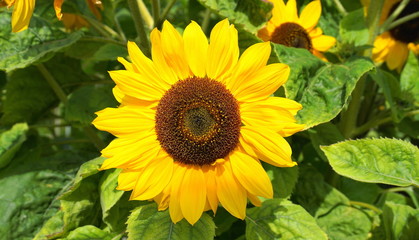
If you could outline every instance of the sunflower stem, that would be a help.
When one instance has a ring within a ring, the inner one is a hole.
[[[396,20],[391,23],[388,27],[388,29],[383,29],[383,31],[386,31],[394,28],[404,23],[416,18],[419,18],[419,12],[414,12],[416,13],[411,14]]]
[[[384,32],[387,29],[392,29],[389,27],[393,22],[399,15],[404,9],[406,7],[410,0],[402,0],[398,6],[397,7],[386,20],[382,25],[380,31],[381,29],[380,33]],[[372,3],[370,5],[370,6],[374,6],[375,5],[371,5]]]
[[[45,65],[41,63],[36,65],[36,66],[45,79],[52,89],[60,101],[64,104],[68,103],[67,96],[54,77],[45,66]],[[104,142],[100,139],[96,133],[91,127],[92,126],[87,126],[83,128],[83,129],[85,133],[100,151],[102,149],[106,146]]]
[[[89,24],[95,28],[99,33],[105,37],[110,38],[116,38],[120,40],[124,40],[123,39],[117,32],[116,33],[113,29],[97,20],[93,18],[87,16],[83,16]]]
[[[358,116],[364,96],[364,92],[366,83],[366,78],[367,74],[364,74],[359,80],[354,90],[351,95],[352,99],[350,102],[346,111],[342,113],[340,128],[342,133],[345,138],[349,138],[352,134],[357,125]],[[376,35],[377,37],[379,21],[382,10],[384,4],[382,0],[371,0],[370,5],[375,7],[369,7],[368,10],[366,20],[369,31],[368,45],[373,45]],[[372,54],[372,49],[367,49],[363,55],[367,57],[371,58]]]
[[[333,0],[339,12],[344,16],[348,15],[347,14],[347,11],[346,10],[340,1],[341,0]]]
[[[126,42],[117,41],[113,39],[109,38],[98,37],[94,36],[85,36],[80,39],[80,41],[88,41],[101,42],[114,44],[119,45],[125,47],[126,47]]]
[[[381,210],[374,206],[370,204],[362,202],[356,201],[349,201],[350,205],[355,205],[370,209],[371,210],[377,213],[377,214],[381,214],[382,212]]]
[[[139,7],[142,18],[148,28],[148,29],[152,29],[154,25],[154,21],[152,16],[143,1],[144,0],[137,0],[138,7]]]
[[[167,17],[168,14],[173,6],[176,2],[178,0],[171,0],[166,6],[161,15],[159,20],[159,24],[156,26],[161,26],[164,21]]]
[[[144,27],[144,23],[138,2],[136,1],[138,0],[128,0],[128,3],[132,16],[139,40],[139,44],[141,49],[145,55],[150,56],[150,48],[145,28]]]
[[[159,24],[160,16],[160,0],[154,0],[150,1],[152,2],[152,11],[153,15],[154,27],[158,27],[157,25]]]

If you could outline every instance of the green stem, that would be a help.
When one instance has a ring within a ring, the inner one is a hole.
[[[41,73],[52,89],[57,96],[60,101],[65,104],[67,103],[67,96],[58,83],[52,75],[45,66],[45,65],[41,63],[36,65],[38,69]]]
[[[152,17],[149,11],[146,6],[142,0],[137,0],[138,7],[139,7],[142,18],[148,28],[148,29],[152,29],[154,25],[154,22]]]
[[[107,38],[116,38],[120,40],[123,40],[121,36],[111,28],[108,26],[93,18],[86,16],[84,16],[84,17],[88,23],[92,26],[103,36]]]
[[[119,45],[125,47],[126,47],[126,41],[123,42],[114,40],[115,39],[99,37],[91,36],[85,36],[80,39],[80,41],[88,41],[101,42],[114,44]]]
[[[128,0],[128,3],[132,16],[138,36],[140,41],[139,44],[141,49],[145,55],[150,56],[150,48],[148,40],[144,26],[144,24],[143,20],[137,0]]]
[[[333,0],[339,12],[344,16],[348,15],[347,14],[347,12],[343,5],[341,4],[340,0]]]
[[[211,15],[211,10],[207,8],[204,15],[204,20],[203,18],[202,24],[201,26],[204,33],[206,33],[208,29]]]
[[[377,213],[377,214],[381,214],[383,212],[380,209],[370,204],[362,202],[356,201],[351,201],[349,202],[351,205],[355,205],[370,209],[371,210]]]
[[[159,21],[159,27],[162,24],[167,17],[168,14],[173,6],[176,2],[178,0],[171,0],[166,6],[161,15]]]
[[[349,138],[357,124],[357,119],[361,104],[363,99],[366,82],[366,73],[357,83],[356,87],[352,93],[352,99],[346,111],[342,113],[340,128],[342,133],[345,138]],[[378,32],[378,26],[381,13],[384,1],[380,0],[371,0],[370,5],[375,7],[369,7],[368,10],[366,20],[369,31],[368,45],[372,45]],[[372,49],[367,49],[363,55],[367,57],[372,57]]]
[[[152,8],[154,24],[154,27],[157,27],[158,23],[159,25],[160,15],[160,0],[154,0],[150,1],[152,2]]]
[[[411,20],[419,17],[419,12],[415,12],[415,13],[408,15],[396,20],[389,25],[388,28],[383,30],[386,31],[394,28],[402,24]]]
[[[380,33],[385,32],[382,30],[389,29],[389,25],[396,19],[406,6],[409,2],[411,0],[402,0],[395,10],[392,13],[386,20],[383,24],[382,24]],[[370,6],[374,6],[371,2]]]
[[[124,32],[123,31],[118,19],[117,18],[115,14],[114,17],[114,23],[119,34],[119,36],[121,36],[122,41],[124,44],[125,45],[126,45],[125,43],[127,42],[127,39]]]
[[[380,116],[376,117],[378,118],[373,119],[361,126],[357,128],[353,131],[353,136],[359,135],[360,134],[372,128],[374,128],[387,123],[392,122],[392,116],[380,119]],[[414,110],[409,112],[408,112],[403,116],[407,117],[417,115],[419,114],[419,110]]]
[[[46,80],[60,101],[64,104],[68,103],[67,96],[54,77],[45,66],[45,65],[41,63],[36,65],[38,69]],[[92,126],[88,126],[83,128],[85,133],[96,146],[99,150],[103,149],[106,145],[97,135],[95,131],[90,127]]]

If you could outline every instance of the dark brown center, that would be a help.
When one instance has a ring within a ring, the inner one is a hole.
[[[390,30],[390,33],[393,38],[402,42],[407,43],[415,42],[419,41],[419,18],[415,18],[411,20],[399,25],[395,27]],[[415,0],[413,1],[411,0],[399,15],[396,19],[396,20],[419,11],[419,1]],[[389,13],[389,17],[393,11],[398,7],[399,3],[393,6]]]
[[[241,121],[239,107],[237,101],[227,88],[223,84],[215,80],[207,78],[192,77],[177,82],[167,91],[161,99],[157,107],[156,118],[155,116],[157,138],[162,148],[177,161],[185,164],[202,166],[214,163],[217,159],[226,157],[237,145],[239,140]]]
[[[272,34],[271,39],[272,42],[290,47],[300,48],[304,48],[310,51],[312,50],[312,43],[310,37],[304,28],[298,24],[290,22],[282,24],[276,28]]]

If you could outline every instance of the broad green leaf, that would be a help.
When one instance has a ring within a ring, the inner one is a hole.
[[[12,160],[16,153],[20,148],[22,144],[26,139],[26,133],[28,129],[28,127],[26,123],[18,123],[20,124],[15,124],[10,130],[3,132],[0,135],[0,168],[2,168],[6,166]]]
[[[106,44],[104,45],[103,45],[96,51],[92,57],[92,58],[97,61],[116,60],[118,56],[119,57],[123,57],[128,55],[127,48],[124,46],[112,44]]]
[[[363,182],[368,182],[381,183],[400,186],[408,186],[410,185],[419,186],[419,149],[415,146],[405,141],[394,139],[363,139],[361,140],[351,140],[327,146],[320,147],[325,153],[331,165],[335,171],[341,175]]]
[[[417,77],[419,76],[419,62],[415,55],[410,50],[409,54],[408,59],[405,66],[404,67],[400,77],[400,87],[403,94],[404,99],[409,100],[414,103],[415,106],[419,106],[419,81],[417,81]]]
[[[100,194],[100,201],[102,212],[102,218],[103,222],[107,224],[108,228],[113,232],[121,232],[125,231],[126,225],[126,221],[131,211],[136,207],[147,202],[141,201],[129,201],[130,192],[125,192],[120,190],[116,190],[118,182],[118,176],[121,171],[120,169],[113,169],[105,171],[105,172],[101,179],[99,188]]]
[[[64,214],[63,211],[57,211],[55,215],[50,218],[44,223],[42,227],[32,240],[40,240],[51,239],[57,236],[61,236],[63,234],[64,228],[63,230],[64,223],[63,218]]]
[[[383,191],[377,184],[371,183],[366,183],[357,181],[347,178],[341,178],[341,180],[339,186],[339,190],[347,196],[350,200],[368,203],[373,205],[376,201],[378,197],[382,192]]]
[[[340,23],[340,35],[342,39],[342,43],[346,43],[353,44],[353,46],[360,46],[364,45],[368,43],[369,34],[368,29],[365,22],[364,15],[364,9],[362,8],[355,11],[349,13],[344,17]]]
[[[44,61],[52,55],[49,55],[73,44],[83,36],[83,32],[77,31],[69,34],[61,31],[59,27],[51,25],[46,21],[36,16],[32,16],[30,28],[28,30],[17,33],[12,33],[10,21],[10,13],[6,12],[0,12],[0,26],[2,26],[0,30],[0,49],[3,49],[0,53],[0,70],[4,70],[8,72],[20,68],[24,68],[32,64]]]
[[[115,99],[112,94],[112,84],[108,84],[103,86],[85,86],[78,89],[69,96],[68,101],[64,109],[64,116],[67,121],[79,124],[83,126],[87,126],[91,124],[96,115],[94,113],[98,111],[107,107],[116,107],[117,103]]]
[[[227,18],[233,23],[240,26],[253,33],[256,33],[259,29],[263,27],[265,23],[269,20],[270,16],[270,10],[272,9],[272,5],[264,1],[242,0],[198,0],[202,4],[222,17]]]
[[[332,187],[323,180],[323,175],[318,172],[312,167],[301,167],[301,173],[295,191],[293,195],[297,203],[306,209],[309,213],[315,217],[318,224],[327,234],[329,238],[338,240],[343,239],[357,239],[361,240],[366,239],[373,226],[371,220],[375,213],[369,213],[362,209],[352,206],[348,198],[336,189]]]
[[[133,211],[128,220],[127,224],[128,240],[144,239],[163,240],[167,240],[188,239],[192,240],[197,239],[213,239],[215,235],[215,225],[211,217],[210,217],[205,213],[201,216],[200,220],[192,226],[185,219],[175,224],[172,221],[169,215],[169,211],[157,211],[157,204],[151,203],[137,208]]]
[[[93,159],[81,165],[73,181],[71,187],[67,188],[64,194],[62,194],[61,198],[65,198],[80,187],[82,180],[99,172],[99,168],[105,159],[106,158],[100,157]]]
[[[342,15],[338,10],[336,6],[336,3],[332,0],[322,0],[321,2],[322,6],[322,10],[320,18],[317,27],[320,27],[323,31],[325,35],[329,35],[335,37],[339,35],[339,22],[341,21]],[[297,11],[301,13],[302,12],[304,8],[300,7]],[[312,1],[305,1],[307,4]]]
[[[246,239],[250,240],[281,239],[328,239],[326,233],[324,233],[316,223],[315,219],[300,206],[292,203],[286,200],[274,199],[263,202],[262,206],[249,209],[247,211],[246,224],[247,222],[246,231]]]
[[[71,177],[75,174],[75,169],[83,159],[77,153],[70,151],[61,151],[55,155],[49,156],[40,155],[44,153],[37,147],[32,146],[41,144],[34,137],[30,137],[22,146],[8,166],[0,170],[0,239],[31,239],[47,219],[54,215],[60,205],[55,199],[61,192],[63,187],[71,181]]]
[[[221,208],[218,208],[216,213],[213,219],[216,226],[216,228],[215,232],[217,237],[218,237],[224,233],[232,230],[232,225],[237,222],[239,221],[239,219],[231,215],[228,211],[223,208],[219,207]]]
[[[328,121],[336,117],[346,104],[358,80],[367,72],[373,69],[374,66],[371,61],[363,58],[352,58],[343,64],[330,64],[319,59],[304,49],[290,48],[275,43],[274,49],[280,62],[290,65],[291,71],[288,81],[285,85],[286,94],[288,98],[295,100],[303,105],[303,109],[298,112],[297,118],[298,122],[306,124],[306,129]]]
[[[319,155],[323,159],[327,162],[327,159],[323,152],[320,150],[320,146],[323,145],[328,145],[344,140],[344,138],[338,128],[333,124],[329,122],[322,124],[315,127],[309,130],[308,131],[311,141],[312,144],[314,148]]]
[[[120,239],[121,236],[114,238],[116,236],[113,234],[111,234],[103,230],[91,225],[86,225],[81,227],[74,229],[76,230],[71,231],[65,239],[68,240],[90,240],[94,239],[101,240],[116,240]]]
[[[45,114],[58,103],[57,97],[37,67],[33,66],[23,69],[19,69],[8,74],[8,81],[6,85],[6,91],[3,109],[3,115],[0,119],[0,124],[9,125],[19,122],[26,122],[30,123],[35,121]],[[80,67],[80,63],[76,60],[59,55],[44,64],[45,67],[61,86],[68,84],[82,81],[86,79],[85,75],[81,73]],[[70,88],[64,88],[66,90],[73,90]]]
[[[406,205],[389,202],[388,201],[384,207],[383,217],[383,221],[386,235],[386,239],[391,240],[405,240],[416,239],[419,233],[419,210]]]
[[[273,166],[268,164],[264,164],[264,167],[267,173],[271,180],[274,192],[274,198],[288,198],[291,194],[294,188],[298,178],[298,168],[297,166],[290,168],[282,168]]]

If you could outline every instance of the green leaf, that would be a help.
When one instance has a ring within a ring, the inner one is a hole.
[[[350,199],[354,201],[365,202],[365,203],[374,204],[376,201],[378,197],[382,192],[383,191],[379,186],[378,188],[377,184],[360,182],[350,179],[346,178],[341,178],[340,184],[339,186],[339,190],[343,193]]]
[[[219,207],[221,208],[218,208],[216,213],[214,217],[214,222],[216,226],[216,236],[219,236],[228,231],[231,231],[232,229],[233,224],[239,221],[239,219],[231,215],[228,211],[223,208]]]
[[[185,239],[203,239],[201,240],[209,239],[213,239],[215,235],[215,225],[211,217],[210,217],[205,213],[201,216],[200,220],[192,226],[185,219],[175,224],[172,221],[169,215],[169,211],[158,211],[156,203],[152,203],[136,208],[129,217],[127,224],[128,240],[141,239],[165,240],[170,239],[170,240]]]
[[[81,227],[77,228],[69,233],[69,234],[66,238],[66,240],[93,240],[91,239],[100,240],[115,240],[120,239],[121,236],[117,238],[113,238],[116,236],[113,234],[111,234],[103,230],[91,225],[86,225]]]
[[[0,168],[2,168],[6,166],[12,160],[16,153],[20,148],[22,144],[26,139],[26,133],[28,129],[28,127],[26,123],[18,123],[20,124],[15,124],[10,130],[3,132],[0,135]]]
[[[297,166],[290,168],[286,168],[276,167],[268,164],[264,164],[264,167],[267,173],[271,180],[274,192],[274,198],[288,198],[291,194],[294,188],[298,178],[298,168]]]
[[[419,81],[417,81],[417,76],[419,76],[419,62],[415,55],[411,50],[406,64],[401,73],[400,80],[400,87],[402,92],[402,96],[404,96],[404,99],[409,100],[414,103],[415,106],[419,106]]]
[[[49,55],[73,44],[83,36],[83,33],[79,31],[68,34],[61,31],[59,27],[53,26],[46,21],[33,15],[31,19],[31,24],[29,29],[18,33],[12,33],[10,21],[10,13],[6,12],[0,12],[0,25],[2,27],[0,31],[0,49],[3,49],[0,53],[0,70],[4,70],[8,72],[20,68],[24,68],[32,64],[43,61],[53,55]]]
[[[123,57],[128,55],[127,48],[123,46],[112,44],[107,44],[103,45],[96,51],[92,57],[93,59],[98,61],[115,60],[118,58],[116,57]]]
[[[74,174],[76,168],[83,159],[77,153],[63,150],[56,154],[48,157],[41,155],[42,152],[39,147],[33,147],[33,145],[41,145],[35,137],[30,137],[22,146],[9,165],[0,171],[0,236],[6,239],[31,239],[46,220],[52,216],[58,209],[58,201],[55,200],[64,186],[70,182],[71,178]]]
[[[399,204],[390,202],[387,202],[384,208],[383,217],[384,221],[383,221],[386,234],[386,239],[393,240],[405,240],[416,239],[419,233],[419,210],[406,205]]]
[[[355,11],[349,13],[341,20],[340,25],[340,35],[343,43],[347,43],[352,44],[355,46],[360,46],[364,45],[368,43],[369,33],[364,17],[364,9],[362,8]]]
[[[55,94],[37,67],[32,66],[27,68],[15,70],[8,75],[8,81],[6,85],[6,93],[4,102],[4,106],[2,110],[4,114],[0,119],[0,123],[4,125],[10,125],[19,122],[26,122],[30,123],[38,120],[41,116],[45,116],[49,109],[53,108],[58,102],[58,100]],[[44,64],[45,67],[61,86],[70,83],[79,82],[87,78],[81,71],[79,61],[69,58],[63,57],[62,55],[58,55]]]
[[[327,146],[320,147],[325,153],[331,165],[335,171],[341,175],[363,182],[368,182],[381,183],[400,186],[411,186],[409,185],[419,186],[419,149],[410,143],[401,140],[393,139],[364,139],[360,140],[351,140]]]
[[[352,58],[343,64],[332,64],[322,61],[304,49],[291,48],[274,43],[274,49],[280,62],[290,65],[291,71],[288,81],[285,85],[286,94],[288,98],[295,100],[303,105],[303,109],[298,112],[297,118],[298,122],[306,124],[306,128],[330,121],[339,114],[346,104],[358,80],[367,72],[374,68],[373,63],[369,60],[362,58]]]
[[[315,219],[300,206],[285,200],[275,199],[264,201],[262,206],[249,209],[248,208],[246,220],[247,225],[246,228],[246,239],[253,240],[258,239],[262,240],[269,239],[327,239],[327,235],[320,228],[316,223]]]
[[[249,31],[253,33],[257,32],[270,18],[270,10],[272,9],[272,5],[268,3],[263,1],[245,0],[197,0],[207,8],[215,12],[222,17],[227,18],[233,23],[240,26]]]
[[[327,161],[327,159],[323,152],[320,150],[320,146],[323,145],[328,145],[344,140],[344,138],[338,128],[333,124],[329,122],[322,124],[315,127],[309,130],[308,131],[311,141],[312,144],[314,148],[320,157],[326,161]]]
[[[357,239],[361,240],[366,239],[373,226],[369,215],[374,215],[374,213],[369,214],[364,210],[353,207],[348,198],[336,189],[332,187],[323,180],[323,175],[315,170],[313,167],[304,166],[300,168],[301,172],[296,188],[295,192],[293,195],[297,203],[301,204],[309,213],[315,217],[318,224],[328,235],[329,239]]]
[[[90,125],[93,120],[96,116],[94,113],[98,111],[107,107],[116,107],[117,103],[115,99],[112,94],[112,84],[102,86],[98,85],[92,86],[85,86],[78,89],[70,95],[67,103],[64,109],[64,117],[67,121],[79,124],[85,126]]]

